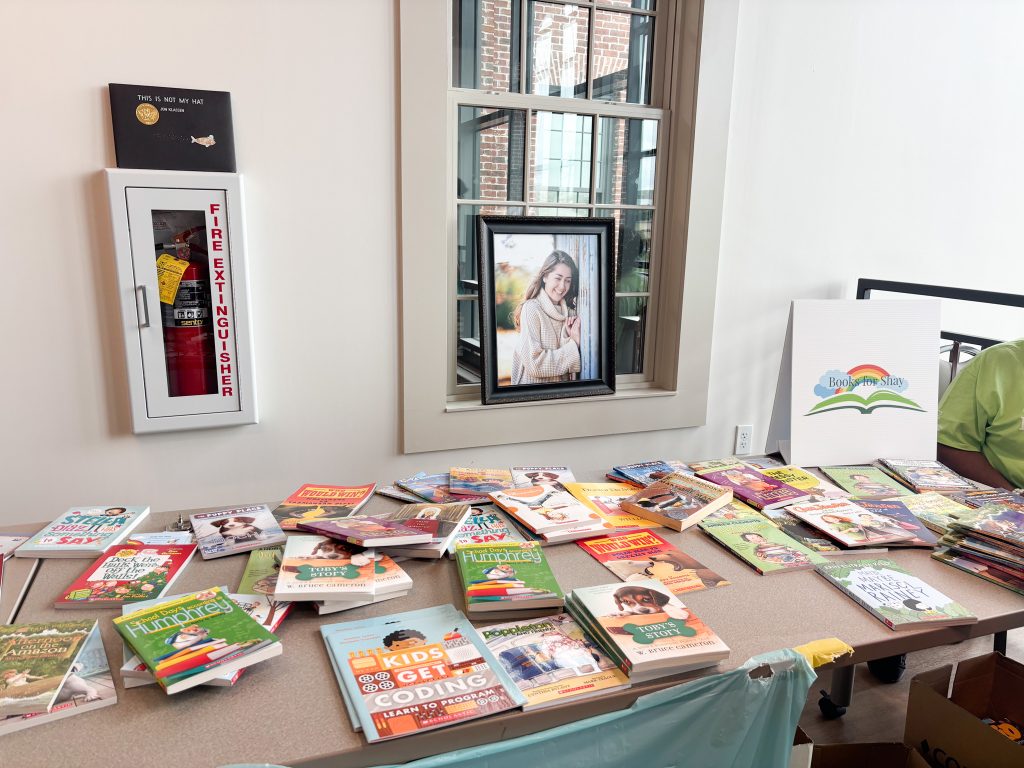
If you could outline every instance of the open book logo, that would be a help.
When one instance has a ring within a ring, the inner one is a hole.
[[[838,410],[855,410],[868,415],[879,408],[894,408],[918,411],[924,411],[919,404],[902,394],[910,385],[908,379],[890,374],[885,369],[873,364],[861,364],[847,371],[831,370],[822,375],[814,388],[814,394],[822,399],[804,415],[811,415]]]

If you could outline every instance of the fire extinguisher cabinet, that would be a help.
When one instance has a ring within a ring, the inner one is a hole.
[[[257,423],[257,416],[241,179],[239,174],[107,169],[108,182],[134,433],[220,427]]]

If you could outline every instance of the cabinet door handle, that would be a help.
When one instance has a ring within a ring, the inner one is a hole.
[[[139,319],[139,324],[140,328],[146,328],[150,327],[150,320],[146,285],[136,286],[137,313],[140,308],[139,297],[141,294],[141,315]]]

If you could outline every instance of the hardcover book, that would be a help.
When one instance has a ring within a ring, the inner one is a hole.
[[[266,504],[192,514],[190,518],[202,558],[213,559],[282,543],[286,536]]]
[[[110,83],[109,93],[117,166],[121,168],[136,168],[191,171],[236,172],[230,93],[226,92]]]
[[[591,697],[628,687],[629,679],[601,649],[589,639],[577,623],[568,614],[562,613],[545,618],[492,625],[478,630],[485,643],[527,699],[524,711]]]
[[[949,626],[976,623],[978,619],[962,606],[890,560],[877,559],[873,560],[835,561],[818,566],[817,571],[891,629],[896,631],[927,626]]]
[[[812,502],[849,497],[849,493],[834,485],[799,467],[791,465],[764,469],[760,470],[766,475],[808,494],[808,501]]]
[[[636,487],[627,483],[612,482],[608,483],[566,483],[564,488],[607,523],[618,529],[657,528],[661,525],[621,509],[620,503],[623,499],[636,494]]]
[[[435,607],[356,622],[327,625],[320,628],[353,719],[360,724],[368,742],[374,742],[422,732],[512,709],[527,701],[464,616],[450,605]]]
[[[55,622],[13,625],[0,625],[0,716],[22,715],[50,711],[74,671],[79,656],[83,653],[87,639],[98,627],[95,619],[81,621]]]
[[[276,637],[231,600],[218,586],[131,613],[114,619],[114,626],[168,694],[176,693],[237,669],[250,666],[280,654],[283,648]]]
[[[732,490],[694,476],[677,473],[671,473],[654,482],[639,492],[622,500],[619,505],[621,509],[673,529],[681,531],[695,524],[712,512],[723,507],[732,501]]]
[[[807,570],[828,560],[787,535],[766,519],[756,520],[738,519],[717,521],[713,524],[702,525],[702,530],[717,542],[728,549],[762,575],[780,572]]]
[[[912,495],[913,491],[895,480],[877,467],[865,465],[855,465],[853,466],[821,466],[820,470],[851,495],[852,499],[885,499]]]
[[[566,491],[557,489],[549,484],[489,493],[490,496],[498,506],[536,533],[541,534],[577,527],[598,520],[597,515]]]
[[[13,554],[17,557],[56,557],[85,558],[98,556],[108,547],[121,542],[149,513],[149,506],[97,506],[93,507],[73,507],[19,546]]]
[[[897,542],[891,545],[901,547],[922,547],[933,548],[939,539],[921,520],[920,521],[903,501],[912,497],[904,497],[885,501],[871,500],[859,500],[857,505],[877,514],[894,522],[896,526],[911,534],[912,538],[904,542]]]
[[[601,563],[620,579],[627,582],[654,578],[664,584],[675,595],[702,589],[729,585],[728,581],[690,556],[684,553],[651,531],[640,530],[608,536],[588,539],[577,543],[581,548]]]
[[[409,478],[396,481],[395,485],[412,493],[424,501],[436,504],[462,503],[471,505],[489,503],[490,499],[487,495],[471,496],[458,496],[451,493],[449,487],[450,478],[449,473],[440,473],[431,475],[421,472]]]
[[[437,504],[420,504],[405,505],[397,509],[375,512],[375,517],[399,523],[424,533],[429,533],[431,537],[426,543],[399,546],[389,545],[385,548],[388,554],[395,556],[430,559],[443,557],[459,529],[472,511],[471,506],[465,503]]]
[[[335,519],[343,519],[355,514],[371,497],[375,487],[374,483],[358,486],[339,486],[316,484],[305,484],[283,501],[272,513],[283,530],[290,531],[298,530],[298,523],[316,520]]]
[[[621,465],[613,467],[613,473],[624,478],[631,483],[644,487],[675,473],[682,474],[692,474],[690,467],[681,461],[673,460],[659,460],[655,461]]]
[[[564,602],[563,594],[538,543],[525,542],[520,544],[505,544],[501,543],[462,545],[456,549],[456,559],[469,613],[544,608],[561,608]]]
[[[326,536],[363,547],[390,546],[429,543],[433,538],[432,532],[408,526],[394,520],[382,517],[362,516],[354,516],[341,520],[323,520],[299,523],[299,530]]]
[[[195,544],[175,545],[144,545],[130,541],[111,547],[64,591],[54,604],[56,608],[86,608],[121,605],[160,597],[172,584],[191,559],[197,548]]]
[[[499,491],[513,487],[512,473],[506,469],[486,469],[463,467],[451,467],[449,473],[449,493],[460,497],[465,496],[478,497],[495,491]]]
[[[349,598],[367,598],[373,594],[374,570],[373,551],[363,551],[351,545],[321,536],[292,535],[286,542],[274,595],[278,599],[303,601],[344,599]]]
[[[935,491],[940,492],[952,492],[976,489],[976,485],[939,462],[932,460],[889,459],[883,458],[878,462],[905,484],[919,492]]]
[[[871,511],[849,500],[835,500],[825,502],[791,505],[787,511],[846,547],[873,546],[895,543],[907,543],[914,538],[914,534],[910,532],[891,518]]]
[[[513,487],[522,488],[534,485],[552,485],[564,491],[564,483],[576,482],[571,468],[564,466],[517,466],[511,468],[513,480]]]
[[[723,487],[732,489],[733,495],[747,504],[759,510],[777,508],[809,499],[809,494],[792,487],[749,467],[742,466],[716,471],[702,471],[697,473],[701,478]]]
[[[449,557],[454,557],[456,548],[459,544],[500,543],[522,542],[527,540],[521,532],[501,512],[485,512],[481,511],[467,517],[455,534],[447,549]]]

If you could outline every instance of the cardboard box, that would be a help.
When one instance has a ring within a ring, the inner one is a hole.
[[[798,726],[796,730],[788,768],[811,768],[812,761],[813,743],[809,736]]]
[[[949,665],[917,675],[911,681],[904,742],[920,751],[930,765],[945,768],[1021,768],[1024,764],[1024,745],[1017,744],[983,723],[980,718],[1008,719],[1017,723],[1024,723],[1024,665],[996,653],[959,662],[955,670]]]
[[[868,766],[872,768],[927,768],[928,764],[924,760],[913,748],[900,743],[859,743],[852,744],[814,745],[811,768],[864,768]]]

